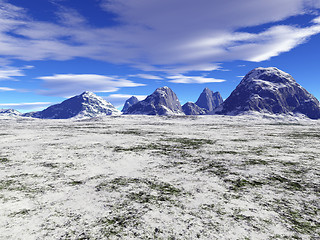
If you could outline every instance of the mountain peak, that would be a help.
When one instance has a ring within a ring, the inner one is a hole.
[[[210,89],[206,87],[200,95],[198,99],[195,104],[201,108],[203,108],[211,112],[223,102],[223,100],[219,92],[214,92],[210,90]]]
[[[135,114],[158,115],[181,115],[185,114],[183,113],[181,105],[176,95],[170,88],[165,86],[166,87],[162,87],[158,88],[150,95],[144,100],[139,102],[128,108],[128,110],[124,113],[129,114]]]
[[[77,96],[79,96],[87,98],[97,98],[98,96],[92,92],[88,91],[85,91],[81,94]]]
[[[128,99],[126,101],[122,110],[123,113],[125,113],[129,108],[130,107],[135,104],[139,102],[138,98],[134,96],[133,96]]]
[[[103,116],[116,114],[120,114],[120,111],[116,109],[113,105],[102,98],[89,91],[86,91],[81,94],[70,98],[66,100],[61,103],[53,105],[49,107],[42,111],[25,115],[37,118],[54,119],[82,118],[91,117]]]
[[[289,74],[275,67],[269,67],[267,68],[259,67],[252,70],[245,76],[241,82],[243,84],[250,82],[257,81],[255,82],[260,81],[271,82],[276,84],[283,83],[291,83],[295,82],[294,78]]]
[[[295,81],[291,75],[271,66],[270,68],[258,68],[254,69],[247,74],[236,88],[221,106],[215,110],[215,113],[222,114],[229,114],[233,115],[248,111],[254,111],[271,113],[276,114],[301,113],[311,118],[316,119],[320,118],[320,108],[319,101]]]

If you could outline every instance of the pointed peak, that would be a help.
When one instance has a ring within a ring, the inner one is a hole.
[[[135,96],[131,96],[128,100],[127,98],[127,102],[129,100],[137,100],[139,99]]]
[[[163,92],[168,93],[169,92],[173,92],[172,89],[166,86],[162,87],[160,87],[155,90],[155,93],[159,93]]]
[[[81,96],[86,95],[96,95],[92,92],[88,91],[84,91],[81,95],[80,93]]]

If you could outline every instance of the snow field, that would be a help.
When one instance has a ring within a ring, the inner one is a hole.
[[[176,117],[134,116],[127,115],[83,120],[45,120],[25,118],[0,118],[0,239],[316,239],[320,237],[319,224],[320,122],[303,118],[265,115],[221,116],[180,116]]]

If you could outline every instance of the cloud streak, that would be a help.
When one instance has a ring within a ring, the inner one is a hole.
[[[174,76],[170,76],[166,78],[170,79],[169,82],[176,83],[190,84],[195,83],[201,84],[208,83],[213,83],[222,82],[226,81],[222,79],[209,78],[201,76],[190,76],[180,75],[176,75]]]
[[[133,87],[144,86],[145,84],[138,83],[125,79],[115,76],[109,76],[93,74],[56,74],[51,76],[44,76],[36,78],[44,81],[44,86],[47,90],[40,90],[39,93],[42,94],[47,95],[64,97],[68,97],[79,94],[84,91],[101,92],[114,92],[119,90],[119,88],[128,87]]]
[[[199,1],[185,0],[182,5],[180,0],[108,0],[101,3],[102,8],[106,11],[111,12],[116,16],[117,25],[110,27],[93,27],[74,9],[61,8],[56,13],[59,19],[56,23],[32,20],[25,10],[0,0],[0,15],[0,55],[6,58],[26,60],[67,60],[79,57],[83,57],[118,64],[127,64],[146,71],[161,71],[171,74],[186,73],[192,71],[210,71],[219,69],[219,63],[225,61],[243,60],[258,62],[266,60],[292,49],[307,41],[310,37],[320,33],[320,22],[318,16],[307,26],[298,26],[281,25],[276,23],[290,17],[304,14],[320,8],[318,1],[302,0],[271,0],[267,1],[245,0],[229,0],[228,3],[220,1],[204,0]],[[242,28],[256,26],[272,22],[273,26],[259,32],[249,32],[241,31]],[[157,79],[146,75],[140,78]]]
[[[0,108],[9,108],[20,109],[24,109],[29,110],[42,108],[47,107],[54,103],[48,102],[33,102],[29,103],[2,103],[0,104]]]

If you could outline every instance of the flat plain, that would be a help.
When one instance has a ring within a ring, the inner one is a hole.
[[[0,239],[279,239],[320,239],[320,192],[320,121],[310,120],[297,117],[271,116],[264,115],[175,117],[145,116],[131,116],[127,115],[83,120],[43,120],[27,118],[0,118]]]

